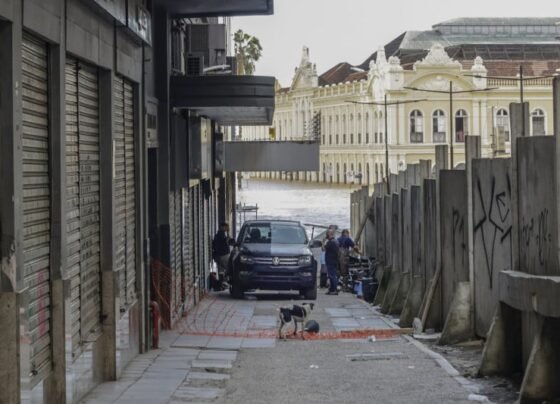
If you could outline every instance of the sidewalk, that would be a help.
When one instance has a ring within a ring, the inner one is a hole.
[[[370,343],[367,339],[331,338],[324,340],[302,341],[298,338],[282,342],[276,339],[278,306],[296,303],[289,295],[272,293],[253,294],[241,301],[231,300],[226,293],[211,295],[204,300],[171,331],[163,333],[160,342],[161,348],[139,356],[127,367],[118,382],[102,383],[83,400],[83,404],[130,403],[144,404],[199,402],[244,403],[319,402],[427,402],[468,402],[469,391],[452,377],[453,370],[443,359],[439,360],[420,344],[399,336]],[[321,290],[312,316],[321,325],[321,335],[334,335],[359,329],[389,329],[392,325],[384,317],[352,295],[326,296]],[[376,391],[376,399],[372,401],[372,392]],[[465,381],[468,388],[475,388]]]

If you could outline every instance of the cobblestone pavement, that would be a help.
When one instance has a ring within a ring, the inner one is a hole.
[[[476,387],[465,380],[442,358],[408,338],[397,336],[381,340],[369,341],[365,338],[351,339],[352,331],[361,329],[378,330],[394,327],[391,322],[351,294],[327,296],[321,290],[311,317],[321,325],[321,335],[341,336],[322,340],[302,340],[298,338],[281,341],[276,339],[278,306],[302,302],[297,295],[273,293],[248,294],[244,300],[232,300],[227,293],[210,294],[171,331],[163,333],[160,343],[162,348],[137,356],[124,371],[118,381],[100,384],[83,400],[83,404],[116,403],[147,404],[197,402],[243,403],[326,402],[402,403],[469,402],[468,396],[476,391]]]

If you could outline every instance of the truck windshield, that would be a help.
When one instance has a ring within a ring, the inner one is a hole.
[[[264,223],[255,223],[246,226],[243,233],[242,242],[252,244],[307,244],[307,239],[305,231],[302,227],[292,224]]]

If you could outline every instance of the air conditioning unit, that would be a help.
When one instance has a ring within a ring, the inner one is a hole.
[[[204,65],[204,57],[200,55],[188,55],[186,59],[186,67],[185,72],[187,76],[199,76],[203,75]]]
[[[204,58],[205,67],[209,67],[213,66],[226,64],[226,24],[192,24],[187,26],[187,34],[188,54],[201,54]]]

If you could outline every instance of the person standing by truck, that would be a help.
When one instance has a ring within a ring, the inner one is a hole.
[[[229,226],[227,222],[221,223],[218,231],[214,237],[212,244],[212,256],[217,265],[218,271],[218,278],[221,286],[224,283],[230,256],[230,245],[233,244],[233,240],[229,236]]]
[[[334,230],[330,228],[327,232],[327,240],[325,246],[325,259],[327,270],[327,274],[329,281],[329,290],[326,295],[338,295],[338,282],[337,269],[339,257],[339,246],[334,234]]]

